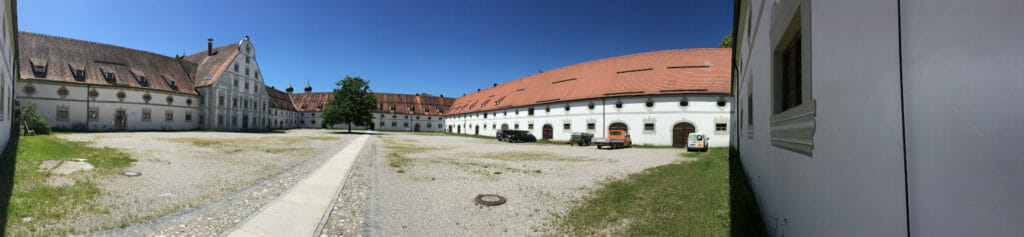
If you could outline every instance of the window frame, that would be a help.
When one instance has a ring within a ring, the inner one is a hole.
[[[810,42],[812,42],[811,25],[811,20],[806,1],[793,1],[779,6],[776,14],[772,16],[770,35],[772,49],[771,60],[771,80],[770,101],[771,105],[770,130],[771,145],[809,156],[813,156],[813,139],[815,127],[815,103],[813,99],[811,86],[813,82],[811,71],[813,64]],[[787,84],[786,86],[800,91],[790,96],[800,95],[800,103],[789,103],[784,106],[782,100],[784,91],[783,84],[786,59],[791,57],[784,57],[785,53],[792,53],[793,49],[799,49],[799,87]]]

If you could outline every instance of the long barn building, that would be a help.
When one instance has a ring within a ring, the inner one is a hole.
[[[640,53],[591,61],[544,72],[502,84],[460,97],[455,101],[445,119],[446,129],[456,133],[492,136],[500,129],[528,130],[540,139],[568,140],[573,132],[589,132],[601,137],[610,129],[626,129],[635,144],[683,146],[689,132],[698,132],[711,136],[711,146],[729,146],[729,125],[732,99],[730,85],[731,49],[681,49]]]

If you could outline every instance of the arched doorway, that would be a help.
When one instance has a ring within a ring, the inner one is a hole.
[[[462,125],[458,125],[457,128],[457,133],[461,134],[462,133],[461,131]]]
[[[673,135],[672,146],[679,147],[685,147],[687,143],[688,134],[695,132],[695,127],[689,123],[684,122],[674,125],[673,130]]]
[[[502,124],[501,129],[505,130],[509,129],[509,127],[507,123],[503,123],[505,124]]]
[[[479,125],[477,125],[476,124],[475,129],[474,135],[479,135]]]
[[[414,126],[414,131],[419,132],[420,130],[420,124],[418,123],[417,122]]]
[[[553,129],[551,125],[549,124],[545,124],[542,129],[542,139],[548,140],[553,139]]]
[[[628,127],[626,124],[622,123],[614,123],[610,125],[608,129],[611,130],[622,130],[626,132],[626,134],[630,134],[628,132]]]
[[[448,132],[453,132],[452,125],[448,125],[447,133]]]

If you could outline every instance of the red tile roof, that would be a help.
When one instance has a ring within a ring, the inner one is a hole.
[[[192,94],[196,94],[190,69],[196,67],[193,63],[176,58],[149,52],[105,44],[27,32],[19,32],[18,38],[20,63],[19,68],[22,79],[52,81],[71,83],[120,86]],[[109,82],[103,78],[103,72],[113,72],[116,80]],[[37,74],[32,70],[34,65],[45,66],[45,73]],[[75,79],[72,70],[84,70],[84,78]],[[136,80],[135,76],[146,77],[146,84]]]
[[[403,114],[422,115],[443,115],[455,100],[454,98],[448,98],[433,96],[403,94],[381,93],[375,93],[377,99],[379,112]]]
[[[269,105],[273,108],[293,111],[297,111],[289,95],[272,87],[266,87],[270,101]]]
[[[655,51],[596,60],[577,64],[529,76],[459,97],[450,108],[448,114],[458,114],[557,102],[609,97],[645,95],[692,94],[730,94],[731,49],[705,48]]]
[[[312,92],[308,93],[294,93],[289,95],[293,103],[295,108],[300,112],[321,112],[323,108],[327,106],[328,101],[333,100],[333,93],[329,92]]]
[[[378,104],[378,110],[387,113],[391,113],[417,115],[442,115],[451,105],[456,100],[453,98],[446,98],[434,96],[385,93],[375,93]],[[333,93],[329,92],[312,92],[310,93],[294,93],[290,95],[296,109],[301,112],[321,112],[327,104],[329,100],[333,99]]]
[[[201,51],[184,57],[184,59],[197,65],[193,70],[194,74],[193,78],[197,80],[196,87],[203,87],[212,85],[218,81],[221,75],[225,72],[239,52],[239,43],[236,42],[213,48],[214,55],[210,55],[208,50]]]

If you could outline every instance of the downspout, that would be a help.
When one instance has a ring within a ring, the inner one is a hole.
[[[86,99],[86,110],[87,114],[86,125],[86,131],[91,130],[90,125],[89,111],[90,107],[90,97],[91,85],[89,84],[87,84]],[[116,111],[115,114],[116,116]]]
[[[733,98],[731,117],[737,115],[738,107],[737,102],[742,100],[737,98],[738,80],[738,69],[737,65],[738,57],[736,49],[739,43],[737,34],[739,21],[740,7],[743,0],[734,0],[734,12],[732,32],[732,64],[731,77],[732,89],[731,93]],[[735,149],[738,153],[740,146],[741,141],[737,127],[737,125],[741,124],[740,119],[743,119],[736,116],[735,122],[737,122],[729,127],[734,128],[732,133],[736,140]],[[746,111],[747,113],[751,113],[753,111]],[[752,88],[748,88],[748,90],[752,90]]]

